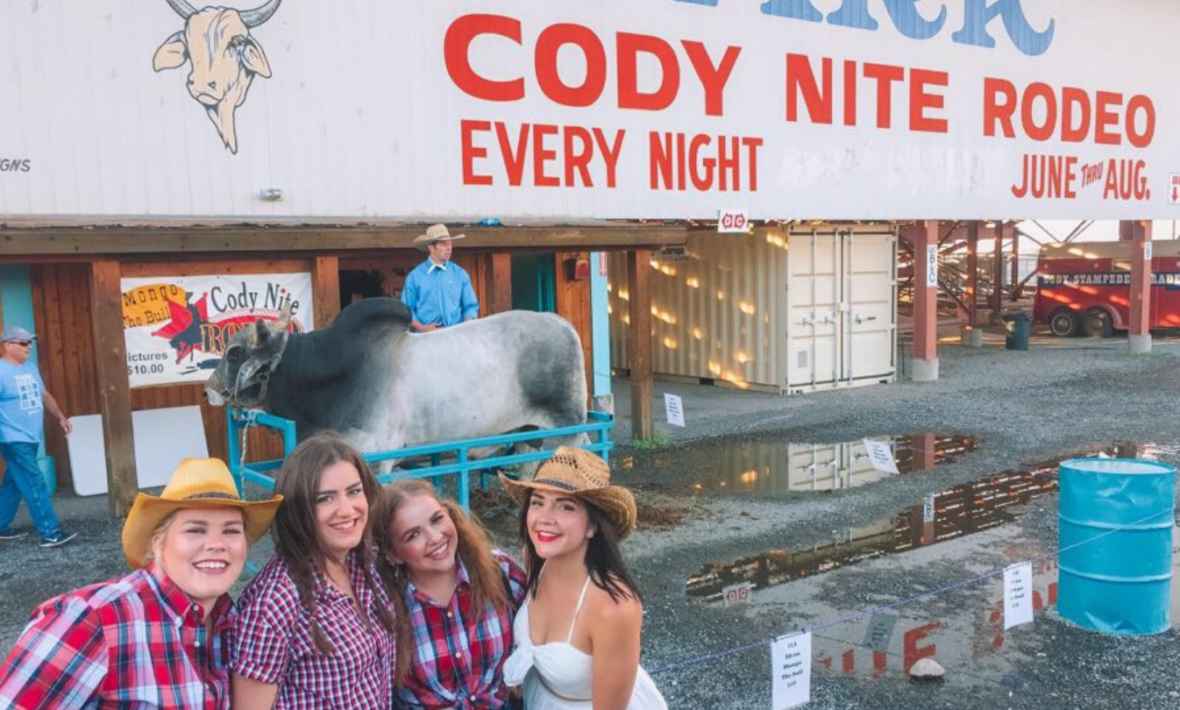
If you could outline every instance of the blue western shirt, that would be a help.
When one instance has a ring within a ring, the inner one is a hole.
[[[31,361],[18,365],[0,358],[0,443],[38,443],[42,441],[44,425],[43,404],[44,385],[36,366]]]
[[[425,325],[439,325],[449,327],[478,316],[479,304],[469,276],[461,267],[450,261],[440,265],[428,259],[409,273],[402,291],[401,300],[411,312],[414,320]]]

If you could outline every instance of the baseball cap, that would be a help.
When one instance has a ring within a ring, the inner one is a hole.
[[[0,342],[19,341],[31,341],[36,339],[35,334],[19,326],[5,326],[0,337]]]

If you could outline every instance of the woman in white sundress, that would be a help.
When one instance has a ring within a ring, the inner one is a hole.
[[[601,458],[584,450],[562,446],[537,471],[532,481],[518,482],[500,476],[509,494],[521,504],[520,531],[524,544],[528,594],[513,623],[516,648],[503,667],[508,686],[522,686],[526,710],[666,710],[667,704],[648,674],[639,665],[643,609],[638,587],[623,563],[618,543],[630,533],[637,519],[634,498],[625,488],[610,485],[610,468]]]

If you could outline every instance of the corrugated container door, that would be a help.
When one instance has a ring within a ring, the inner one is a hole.
[[[788,238],[788,263],[787,282],[788,314],[787,330],[788,348],[786,390],[808,389],[833,384],[840,378],[840,352],[839,347],[841,246],[833,230],[792,231]]]
[[[845,271],[845,340],[843,352],[844,382],[853,383],[858,380],[892,380],[896,372],[896,282],[895,273],[897,238],[891,233],[855,233],[848,231],[843,236]]]

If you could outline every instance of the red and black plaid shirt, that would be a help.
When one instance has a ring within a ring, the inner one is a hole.
[[[0,706],[32,710],[48,709],[160,708],[226,710],[230,708],[228,668],[235,614],[228,596],[220,598],[212,612],[212,634],[208,633],[202,619],[202,610],[168,579],[160,580],[149,571],[141,569],[119,580],[94,585],[52,599],[39,606],[0,670]]]
[[[233,672],[262,683],[279,686],[274,710],[308,709],[391,710],[395,656],[395,635],[383,627],[377,615],[377,604],[394,611],[381,584],[367,585],[362,570],[349,555],[348,566],[356,602],[330,584],[322,573],[317,572],[315,592],[318,629],[336,650],[332,655],[321,655],[312,640],[310,620],[285,563],[276,556],[259,573],[242,595]],[[361,618],[358,605],[367,616],[367,623]],[[373,580],[379,579],[375,570],[371,570]]]
[[[415,648],[400,650],[412,654],[405,683],[397,689],[398,707],[410,710],[440,710],[447,707],[462,710],[500,710],[505,704],[507,692],[503,677],[503,664],[513,648],[513,619],[526,594],[526,576],[524,570],[506,554],[496,551],[495,555],[511,596],[508,608],[496,608],[490,605],[482,609],[472,609],[469,579],[466,569],[460,561],[458,569],[458,584],[449,605],[441,606],[409,584],[405,596]]]

